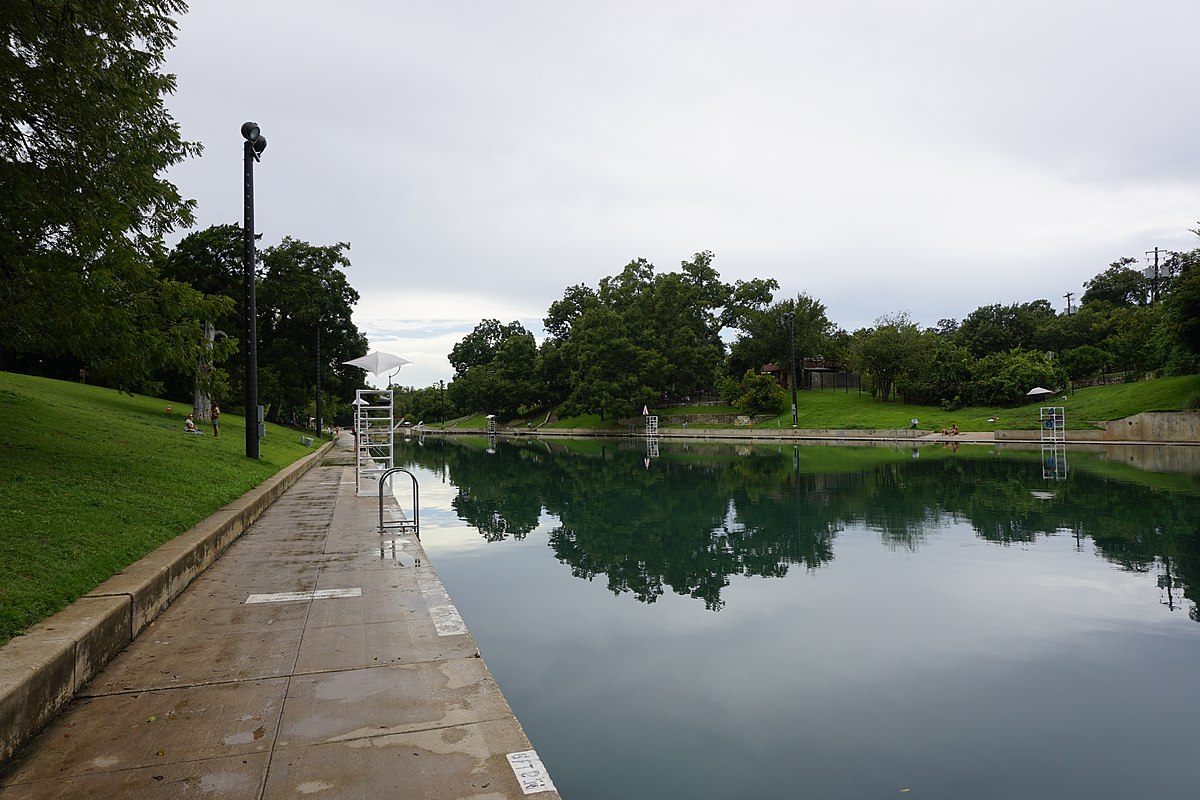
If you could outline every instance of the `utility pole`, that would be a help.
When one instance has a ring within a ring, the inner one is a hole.
[[[1072,299],[1075,293],[1071,292],[1067,292],[1064,296],[1067,301],[1067,314],[1070,315],[1073,313],[1072,306]]]
[[[1153,251],[1145,251],[1145,255],[1149,256],[1152,252],[1154,257],[1153,276],[1151,284],[1151,296],[1150,301],[1152,305],[1156,303],[1158,298],[1159,285],[1160,281],[1159,262],[1159,258],[1160,248],[1156,246]]]

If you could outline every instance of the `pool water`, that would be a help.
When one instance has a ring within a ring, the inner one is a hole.
[[[564,798],[892,797],[957,798],[1127,798],[1166,794],[1189,797],[1200,784],[1200,693],[1194,688],[1200,661],[1200,461],[1192,450],[1073,449],[1053,464],[1037,449],[852,447],[648,442],[642,440],[520,441],[426,437],[399,450],[421,481],[422,542],[497,680]]]

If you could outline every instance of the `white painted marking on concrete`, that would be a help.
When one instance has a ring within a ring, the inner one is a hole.
[[[429,582],[418,577],[422,595],[426,602],[429,613],[434,624],[438,636],[445,636],[463,634],[467,633],[467,628],[459,613],[449,597],[443,585],[438,581]]]
[[[301,592],[291,592],[260,594],[252,594],[246,599],[245,604],[302,601],[306,600],[340,598],[359,597],[362,593],[361,588],[350,588],[346,589],[332,589]]]
[[[507,754],[507,758],[525,795],[556,790],[546,769],[534,750],[530,750]]]

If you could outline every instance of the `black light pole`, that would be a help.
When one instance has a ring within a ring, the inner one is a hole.
[[[253,179],[253,164],[258,160],[267,143],[256,123],[247,121],[240,127],[244,140],[244,237],[243,260],[245,327],[245,379],[246,457],[258,460],[260,452],[259,443],[257,364],[257,334],[256,323]]]
[[[317,438],[320,439],[323,433],[323,423],[321,393],[321,356],[320,345],[322,321],[322,317],[318,314],[318,325],[316,335],[316,360],[317,364],[316,387],[316,406]]]
[[[321,304],[318,309],[317,318],[316,343],[316,417],[318,440],[323,434],[322,389],[322,381],[323,363],[321,359],[321,335],[324,320],[323,305],[329,294],[329,286],[325,278],[318,278],[318,284],[321,290]]]
[[[797,395],[796,384],[796,365],[794,331],[794,312],[786,312],[784,316],[788,324],[789,334],[790,353],[789,380],[791,387],[792,402],[791,406],[792,416],[792,428],[798,427]]]

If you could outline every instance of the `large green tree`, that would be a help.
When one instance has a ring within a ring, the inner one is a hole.
[[[1149,283],[1143,274],[1131,267],[1137,263],[1136,259],[1125,257],[1111,263],[1108,269],[1084,283],[1085,291],[1082,297],[1082,302],[1085,306],[1091,303],[1105,302],[1115,306],[1130,306],[1147,304],[1149,297]]]
[[[572,390],[563,406],[566,414],[597,413],[603,418],[629,416],[644,405],[654,402],[660,391],[658,382],[667,364],[651,342],[632,334],[619,311],[601,306],[588,312],[574,324],[571,337],[564,347],[564,357],[570,373]]]
[[[1183,374],[1200,371],[1200,248],[1186,253],[1177,254],[1174,260],[1177,273],[1165,302],[1165,310],[1162,326],[1161,349],[1165,351],[1163,359],[1171,373]],[[1200,229],[1192,231],[1200,237]]]
[[[567,408],[581,412],[624,414],[664,397],[679,398],[713,390],[722,371],[726,355],[721,333],[769,303],[778,283],[760,279],[729,284],[720,281],[711,251],[702,251],[682,263],[678,272],[660,273],[645,259],[633,259],[618,274],[602,278],[596,291],[584,286],[569,286],[562,299],[552,304],[544,323],[550,335],[542,348],[543,379],[550,399],[568,399]]]
[[[262,256],[263,269],[257,293],[259,343],[258,372],[260,402],[267,406],[270,419],[285,422],[311,414],[315,403],[317,375],[320,370],[324,406],[323,415],[326,419],[346,418],[346,413],[339,414],[340,404],[348,403],[364,377],[361,370],[342,363],[367,353],[367,342],[350,317],[360,295],[348,282],[344,270],[350,268],[349,243],[320,246],[287,237],[278,245],[264,249]]]
[[[164,254],[163,234],[191,223],[191,205],[163,175],[165,169],[200,151],[199,145],[184,140],[162,100],[175,89],[175,77],[162,71],[165,53],[175,40],[175,17],[187,9],[179,0],[5,0],[0,18],[0,174],[0,353],[73,358],[120,385],[138,386],[150,372],[173,360],[178,337],[189,338],[188,323],[211,313],[200,293],[163,284],[155,264]],[[164,335],[162,325],[176,332]]]
[[[896,384],[918,368],[922,361],[920,344],[921,333],[906,312],[879,317],[872,328],[856,332],[854,345],[851,352],[851,361],[868,379],[873,395],[884,401],[890,400]]]
[[[459,408],[490,412],[508,416],[516,415],[521,408],[536,404],[542,395],[543,384],[540,379],[538,346],[534,336],[517,321],[504,325],[494,319],[480,321],[473,331],[457,343],[448,358],[455,370],[455,378],[449,388],[454,404]]]
[[[730,371],[739,374],[748,369],[757,371],[770,362],[787,367],[791,363],[792,335],[794,331],[794,346],[798,373],[794,378],[798,386],[805,386],[800,374],[802,361],[827,357],[834,326],[827,317],[825,304],[801,292],[794,298],[772,304],[769,308],[748,310],[739,318],[739,332],[730,352]]]
[[[980,307],[965,318],[955,334],[956,341],[978,358],[994,353],[1006,352],[1014,348],[1035,349],[1046,349],[1043,339],[1056,313],[1048,301],[1041,299],[1026,303],[1006,305],[996,304]]]
[[[1062,386],[1064,378],[1061,368],[1040,351],[1024,351],[1018,348],[1006,353],[993,353],[978,361],[974,368],[975,375],[968,388],[970,402],[980,405],[1012,405],[1028,402],[1027,392],[1036,387],[1057,389]]]
[[[241,382],[243,370],[241,360],[226,361],[238,348],[244,327],[242,309],[244,294],[243,271],[243,235],[241,225],[225,224],[191,232],[175,245],[162,266],[162,274],[169,279],[186,283],[209,296],[225,298],[227,311],[204,320],[204,347],[193,371],[164,375],[168,396],[183,397],[190,392],[194,395],[193,405],[200,419],[207,419],[212,400],[226,403],[233,398],[233,385],[230,381],[230,373],[238,386]]]
[[[212,295],[223,295],[240,303],[243,296],[243,227],[236,224],[222,224],[191,232],[180,240],[170,252],[162,270],[167,278],[186,282],[199,291]],[[233,327],[240,317],[231,316],[226,320],[218,320]]]
[[[910,366],[897,378],[896,391],[907,403],[937,405],[952,408],[961,406],[964,401],[967,385],[972,377],[975,360],[965,348],[955,342],[952,335],[941,332],[937,329],[928,329],[920,334],[913,352]],[[941,331],[947,331],[947,326],[940,326]]]

